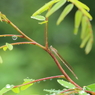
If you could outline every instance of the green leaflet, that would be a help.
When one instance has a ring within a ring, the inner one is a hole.
[[[13,45],[12,45],[8,43],[5,44],[7,45],[3,47],[3,50],[6,51],[7,49],[12,50],[13,50]]]
[[[87,55],[91,50],[93,41],[92,37],[91,40],[90,38],[86,46],[85,51]]]
[[[45,17],[40,15],[35,15],[37,16],[31,16],[31,18],[42,21],[46,20],[45,19]]]
[[[80,6],[88,11],[90,11],[90,8],[88,6],[81,2],[77,0],[76,3]]]
[[[47,3],[35,12],[32,16],[35,16],[42,13],[47,10],[55,3],[61,0],[53,0]]]
[[[20,88],[22,90],[24,90],[28,88],[32,85],[34,84],[33,83],[25,85]],[[31,79],[24,79],[24,83],[22,84],[25,84],[31,82]],[[33,81],[33,80],[32,79],[32,81]]]
[[[46,15],[46,17],[48,17],[56,11],[66,3],[66,0],[61,0],[53,6],[48,12]]]
[[[15,87],[17,88],[14,88],[11,90],[15,93],[20,93],[20,91],[19,87]]]
[[[89,33],[82,41],[82,44],[81,42],[80,48],[83,48],[89,39],[90,37]]]
[[[76,35],[78,31],[81,21],[82,17],[82,12],[79,10],[77,10],[75,16],[75,25],[74,34]]]
[[[86,31],[88,18],[85,16],[83,16],[82,19],[82,24],[81,22],[82,27],[81,34],[81,39],[83,39],[85,35]]]
[[[86,89],[87,90],[95,92],[95,83],[94,83],[92,84],[91,84],[85,87]]]
[[[67,5],[59,17],[57,21],[57,25],[58,25],[63,21],[61,20],[65,20],[64,19],[67,15],[72,9],[74,5],[72,4],[68,4],[70,5]]]
[[[75,7],[77,7],[81,10],[83,14],[89,18],[91,20],[92,20],[92,16],[88,13],[82,5],[83,4],[79,4],[82,3],[77,0],[73,3],[77,6]]]
[[[69,82],[59,79],[57,80],[59,84],[66,88],[72,89],[76,88],[74,85]]]
[[[7,83],[6,87],[2,88],[0,91],[0,95],[2,95],[7,92],[11,90],[13,90],[11,89],[15,86],[8,84]]]
[[[13,45],[12,45],[8,43],[6,43],[6,45],[9,50],[13,50]]]
[[[3,49],[5,51],[9,48],[6,46],[4,46]]]
[[[21,87],[17,87],[12,89],[13,92],[16,93],[20,93],[21,90],[24,90],[28,88],[32,85],[33,85],[33,83],[27,84],[28,83],[34,80],[30,79],[24,79],[24,81]],[[24,86],[24,84],[25,84],[25,85]]]

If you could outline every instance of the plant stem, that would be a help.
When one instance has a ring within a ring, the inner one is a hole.
[[[72,80],[64,70],[57,59],[56,58],[49,49],[45,51],[49,53],[48,54],[52,57],[55,62],[57,66],[65,77],[68,81],[75,85],[78,89],[82,90],[82,87],[81,87]]]
[[[14,87],[14,88],[19,87],[33,83],[45,80],[57,78],[64,78],[64,75],[56,75],[58,76],[53,76],[44,78],[38,79],[27,83],[15,86]]]
[[[43,49],[45,49],[45,47],[35,41],[22,32],[20,29],[9,20],[7,22],[15,29],[26,39],[32,42],[37,43],[35,44]]]

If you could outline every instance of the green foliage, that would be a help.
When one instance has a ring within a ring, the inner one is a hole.
[[[33,83],[27,84],[28,83],[34,80],[30,79],[24,79],[24,81],[22,85],[20,86],[22,87],[15,87],[11,90],[15,93],[21,93],[19,92],[28,88],[33,85]]]
[[[0,19],[1,23],[3,21],[9,24],[21,34],[22,35],[13,36],[13,34],[11,35],[1,35],[0,37],[11,36],[12,36],[12,39],[15,40],[17,39],[17,36],[21,38],[24,38],[28,40],[30,42],[24,42],[10,43],[12,44],[6,43],[6,45],[0,47],[1,49],[2,47],[4,51],[8,50],[6,49],[13,50],[13,45],[22,44],[30,44],[38,46],[47,52],[54,60],[57,65],[57,66],[60,70],[64,76],[65,77],[60,77],[58,78],[63,78],[67,79],[67,81],[61,80],[62,79],[57,80],[59,84],[63,86],[64,89],[62,90],[53,90],[55,89],[47,90],[43,90],[52,93],[49,95],[54,95],[54,94],[58,95],[62,95],[64,93],[69,95],[70,94],[75,95],[77,93],[79,95],[88,95],[87,92],[91,94],[95,92],[95,84],[92,84],[82,88],[83,87],[78,86],[65,72],[63,68],[62,68],[60,64],[55,55],[60,58],[58,59],[64,63],[67,63],[65,61],[63,62],[62,58],[60,56],[56,55],[58,54],[56,50],[54,50],[55,54],[54,56],[49,48],[51,47],[48,47],[48,41],[47,30],[48,19],[53,13],[59,9],[68,1],[70,2],[63,10],[57,21],[57,25],[59,25],[71,11],[75,5],[78,9],[75,14],[75,18],[74,33],[75,35],[78,34],[78,31],[81,24],[81,39],[82,41],[80,46],[81,48],[85,47],[85,51],[87,55],[91,50],[92,49],[93,37],[93,32],[90,21],[91,20],[93,19],[91,15],[87,12],[90,11],[89,7],[83,3],[77,0],[52,0],[50,1],[36,11],[31,17],[33,19],[35,19],[43,22],[39,22],[39,24],[45,24],[46,28],[45,26],[45,46],[44,46],[33,40],[25,34],[15,25],[3,14],[0,11]],[[15,86],[11,85],[8,84],[7,86],[0,90],[0,95],[2,95],[7,92],[11,90],[15,93],[20,93],[21,91],[26,89],[33,85],[34,81],[35,80],[28,79],[24,79],[24,82],[20,85]],[[36,80],[35,82],[40,81],[47,79],[50,79],[50,76],[49,78],[45,78]],[[2,63],[3,62],[1,56],[0,57],[0,63]],[[47,11],[44,17],[42,14],[44,12]],[[72,72],[71,69],[70,71]],[[89,92],[92,91],[94,92]]]
[[[67,15],[72,9],[74,5],[72,4],[68,4],[70,5],[67,5],[61,14],[57,21],[57,25],[59,25],[64,19]]]
[[[85,87],[85,90],[87,90],[95,92],[95,83],[93,84],[91,84]]]
[[[59,84],[66,88],[71,89],[75,89],[76,87],[72,84],[69,82],[62,80],[57,80]]]
[[[11,90],[13,90],[11,89],[15,86],[9,84],[8,83],[5,87],[0,90],[0,95],[2,95],[7,92]]]
[[[92,16],[87,12],[91,10],[90,9],[88,6],[81,2],[77,0],[67,0],[68,1],[72,3],[73,4],[68,4],[64,9],[60,16],[59,17],[57,21],[57,25],[58,25],[62,22],[69,12],[73,9],[74,5],[78,8],[78,9],[75,14],[75,21],[74,34],[77,34],[79,29],[79,27],[82,21],[82,28],[81,35],[82,41],[80,46],[81,48],[85,47],[85,53],[88,54],[91,50],[93,42],[93,33],[92,28],[90,22],[91,19],[92,21]],[[35,16],[37,16],[45,11],[49,10],[48,11],[46,14],[45,18],[47,18],[52,15],[52,14],[66,3],[66,0],[60,0],[59,0],[55,2],[55,0],[53,0],[49,2],[36,11],[31,17],[32,18]],[[89,34],[85,35],[87,32],[85,31],[88,31],[88,33]],[[35,18],[38,20],[41,20],[39,19]],[[55,4],[54,6],[52,5]],[[87,23],[87,28],[86,26]],[[83,36],[84,35],[86,36]]]

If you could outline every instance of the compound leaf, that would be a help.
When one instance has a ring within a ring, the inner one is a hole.
[[[32,16],[35,16],[40,14],[47,10],[55,3],[61,0],[53,0],[47,3],[35,12]]]
[[[75,16],[75,25],[74,34],[77,34],[81,21],[83,13],[82,15],[82,12],[79,10],[77,10]]]
[[[62,21],[72,9],[74,5],[72,4],[68,4],[70,5],[67,5],[61,14],[57,21],[57,25],[59,25]]]
[[[56,11],[66,3],[66,0],[61,0],[53,6],[48,12],[46,15],[46,17],[48,17]]]

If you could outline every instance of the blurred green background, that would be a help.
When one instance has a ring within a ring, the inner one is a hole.
[[[74,21],[74,14],[76,10],[76,8],[71,12],[59,26],[56,26],[56,21],[59,15],[64,7],[62,7],[62,8],[51,16],[49,20],[49,34],[48,32],[49,40],[49,45],[53,45],[59,52],[63,57],[73,68],[79,79],[80,80],[76,80],[70,72],[63,66],[63,67],[73,80],[81,86],[85,86],[95,82],[95,74],[94,76],[95,68],[95,62],[94,56],[95,58],[95,52],[94,47],[95,49],[95,44],[93,44],[93,47],[90,53],[87,56],[84,52],[84,49],[80,49],[79,46],[81,42],[80,37],[80,31],[77,36],[73,35]],[[2,56],[4,62],[0,66],[0,89],[2,88],[7,84],[12,84],[17,85],[22,83],[24,79],[28,77],[29,78],[36,79],[57,75],[61,75],[61,73],[52,59],[47,53],[38,47],[37,46],[29,45],[18,45],[13,47],[15,48],[11,51],[7,50],[5,53],[3,50],[0,50],[0,56]],[[37,21],[30,18],[30,17],[33,13],[34,12],[47,2],[50,0],[0,0],[0,11],[4,14],[27,35],[36,41],[44,45],[44,25],[39,25]],[[45,95],[46,92],[43,92],[43,89],[62,89],[62,87],[56,82],[56,78],[52,80],[48,80],[44,82],[37,83],[28,89],[18,94],[15,94],[11,91],[4,95]],[[20,34],[15,30],[9,25],[3,22],[0,22],[0,35],[3,34]],[[3,37],[5,38],[0,38],[0,44],[1,46],[5,44],[7,41],[8,43],[25,41],[27,40],[19,38],[15,41],[10,37]],[[94,19],[95,15],[95,4],[94,6],[95,1],[94,0],[90,1],[84,0],[79,0],[82,1],[89,6],[91,10],[90,12]],[[94,24],[95,26],[94,20],[90,22],[92,22],[93,27],[93,31],[95,31]]]

